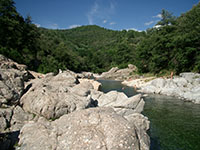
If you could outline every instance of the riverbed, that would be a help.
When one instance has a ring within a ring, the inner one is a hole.
[[[190,102],[185,102],[173,97],[164,96],[158,95],[152,95],[144,98],[145,102],[145,105],[144,109],[143,114],[148,117],[151,123],[149,133],[151,140],[151,150],[200,150],[200,105],[197,105]],[[138,94],[133,87],[129,87],[124,85],[122,85],[120,81],[106,80],[99,80],[102,84],[100,90],[106,93],[113,90],[116,90],[120,92],[124,92],[128,97]]]

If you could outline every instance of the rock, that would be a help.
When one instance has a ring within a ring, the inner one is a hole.
[[[33,77],[37,79],[38,78],[44,78],[45,75],[44,74],[32,71],[29,71],[29,72]]]
[[[0,108],[0,149],[3,150],[14,149],[14,145],[18,142],[18,139],[19,131],[26,122],[33,119],[33,115],[25,113],[22,109],[21,107],[17,106],[16,107],[12,106],[13,107],[4,108]]]
[[[149,136],[148,136],[147,132],[149,129],[150,122],[146,116],[145,118],[142,114],[136,113],[132,114],[131,114],[127,116],[124,117],[127,118],[128,121],[135,125],[136,129],[136,132],[139,138],[140,144],[140,149],[143,150],[149,150],[150,140]]]
[[[166,82],[164,79],[160,78],[157,79],[153,80],[152,80],[150,84],[153,86],[157,87],[158,88],[163,88],[165,86]]]
[[[19,70],[13,69],[1,69],[0,72],[0,104],[4,104],[11,105],[18,103],[19,100],[23,93],[24,87],[23,72],[22,74]]]
[[[123,115],[124,116],[128,115],[132,113],[136,113],[136,112],[140,113],[144,110],[143,109],[145,103],[143,99],[140,97],[143,95],[139,94],[137,95],[129,98],[123,93],[122,93],[115,91],[111,91],[111,92],[101,95],[98,99],[98,106],[103,107],[113,107],[115,111],[119,114]]]
[[[77,85],[78,82],[76,77],[74,77],[71,73],[65,72],[64,72],[55,76],[51,75],[46,77],[42,79],[39,79],[32,81],[32,86],[28,91],[21,99],[21,104],[23,105],[23,109],[27,112],[42,116],[48,119],[55,119],[65,114],[70,113],[76,110],[88,108],[93,102],[90,95],[89,96],[90,91],[89,89],[93,87],[90,83],[86,84],[81,84]]]
[[[4,56],[0,54],[0,68],[3,69],[14,69],[22,71],[24,71],[28,68],[27,67],[26,65],[19,64],[15,62],[10,59],[9,59]]]
[[[79,79],[80,84],[81,83],[86,82],[88,82],[92,84],[94,89],[98,91],[101,85],[102,84],[97,81],[89,79]]]
[[[184,100],[193,102],[197,104],[200,104],[200,88],[199,90],[200,84],[200,74],[196,73],[181,73],[179,77],[177,77],[177,76],[172,79],[164,79],[158,78],[160,79],[155,79],[147,83],[142,86],[141,87],[140,91],[146,93],[152,93],[161,94],[169,96],[173,96]]]
[[[3,104],[9,105],[13,105],[18,103],[20,99],[24,92],[24,82],[31,78],[33,78],[32,77],[28,71],[26,69],[28,68],[24,65],[18,64],[15,62],[1,55],[0,56],[0,106]]]
[[[23,127],[20,133],[20,139],[19,143],[21,146],[21,150],[25,150],[29,149],[34,150],[45,149],[68,150],[80,150],[84,149],[89,150],[135,150],[139,150],[139,140],[134,125],[132,124],[123,117],[117,114],[110,108],[92,108],[84,110],[78,111],[65,115],[54,121],[50,122],[42,120],[36,123],[34,122],[30,122]]]
[[[134,65],[130,64],[129,63],[128,68],[134,70],[132,71],[137,71],[137,67]]]
[[[10,123],[13,111],[13,107],[10,107],[6,108],[0,108],[0,133],[4,132],[10,127]]]
[[[137,69],[137,67],[131,64],[130,65],[129,63],[128,68],[122,69],[117,68],[119,67],[115,67],[111,68],[108,72],[103,72],[100,76],[96,76],[96,77],[102,79],[100,78],[107,79],[122,80],[123,80],[130,77],[132,73],[136,71]]]
[[[190,82],[195,79],[200,78],[200,74],[196,73],[188,72],[184,72],[186,73],[180,73],[180,76],[184,78],[188,81]]]
[[[101,97],[100,96],[104,94],[103,92],[95,90],[94,88],[92,91],[91,89],[91,97],[93,100],[97,100]]]
[[[26,122],[34,119],[34,115],[32,114],[28,114],[30,113],[24,112],[24,111],[20,106],[16,106],[13,111],[12,118],[10,122],[10,130],[13,131],[19,131],[23,126]]]
[[[94,75],[92,74],[94,73],[88,72],[83,72],[80,74],[78,74],[78,77],[82,78],[91,79],[95,79]]]
[[[88,96],[90,94],[90,90],[93,89],[93,85],[89,82],[85,81],[83,82],[79,83],[81,84],[76,85],[72,88],[70,90],[71,93],[74,93],[80,96]]]

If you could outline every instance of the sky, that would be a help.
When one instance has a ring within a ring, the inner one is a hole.
[[[153,27],[161,18],[160,12],[164,9],[172,13],[176,16],[180,16],[183,12],[184,13],[188,11],[195,5],[200,1],[198,0],[14,0],[18,12],[25,18],[29,14],[32,18],[33,23],[39,27],[43,27],[53,29],[68,29],[73,28],[84,25],[97,25],[108,29],[119,30],[127,30],[134,29],[132,30],[142,31]]]

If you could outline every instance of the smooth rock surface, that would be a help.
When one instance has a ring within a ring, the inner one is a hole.
[[[117,114],[110,108],[91,108],[85,110],[77,111],[67,115],[62,116],[57,120],[50,122],[41,119],[41,121],[36,123],[30,122],[23,127],[20,134],[20,139],[19,143],[21,146],[21,150],[29,150],[27,149],[36,150],[46,150],[50,149],[63,150],[121,150],[140,150],[138,135],[137,137],[135,126],[123,117]]]
[[[129,77],[130,77],[131,74],[137,70],[137,67],[131,64],[130,65],[129,63],[128,68],[122,69],[117,68],[119,67],[114,67],[109,70],[108,72],[104,72],[99,76],[94,76],[97,78],[108,79],[123,80]]]
[[[151,93],[162,94],[164,95],[177,97],[185,100],[193,102],[197,104],[200,104],[200,74],[194,73],[181,73],[180,76],[177,76],[172,79],[163,79],[161,78],[153,80],[149,82],[142,86],[140,91],[146,93]]]
[[[54,119],[59,117],[65,114],[70,113],[76,110],[88,108],[92,102],[92,100],[90,96],[90,91],[93,87],[90,83],[76,84],[78,83],[76,78],[72,75],[66,72],[64,72],[54,76],[50,75],[42,79],[38,79],[34,81],[33,80],[32,86],[28,91],[21,99],[21,104],[23,105],[23,109],[27,112],[42,116],[48,119]]]
[[[148,135],[147,132],[149,129],[150,122],[147,117],[143,116],[144,115],[137,113],[133,113],[135,114],[131,114],[127,116],[124,117],[128,120],[128,121],[135,125],[136,129],[136,132],[138,135],[140,143],[140,149],[145,150],[149,150],[150,140]]]
[[[119,114],[123,115],[124,116],[128,115],[132,113],[140,113],[144,110],[143,109],[145,103],[143,99],[141,98],[141,94],[136,95],[128,98],[124,93],[121,93],[116,91],[112,91],[105,94],[102,94],[98,99],[98,106],[101,107],[113,107],[115,111]]]

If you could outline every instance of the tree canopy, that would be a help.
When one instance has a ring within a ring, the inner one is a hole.
[[[0,0],[0,53],[20,63],[26,64],[30,69],[44,73],[51,72],[56,72],[60,69],[69,69],[78,72],[84,71],[101,72],[108,70],[112,67],[117,66],[121,68],[125,67],[130,63],[135,64],[138,68],[139,72],[144,73],[148,72],[157,73],[165,71],[173,71],[177,73],[187,71],[191,71],[200,72],[200,3],[192,8],[190,11],[183,14],[179,17],[174,17],[171,13],[166,10],[162,10],[161,14],[162,18],[156,25],[161,25],[157,28],[152,28],[142,32],[131,30],[116,31],[107,29],[94,25],[83,26],[72,29],[60,30],[55,30],[35,27],[37,26],[32,23],[30,15],[24,18],[16,11],[15,4],[12,0]]]

